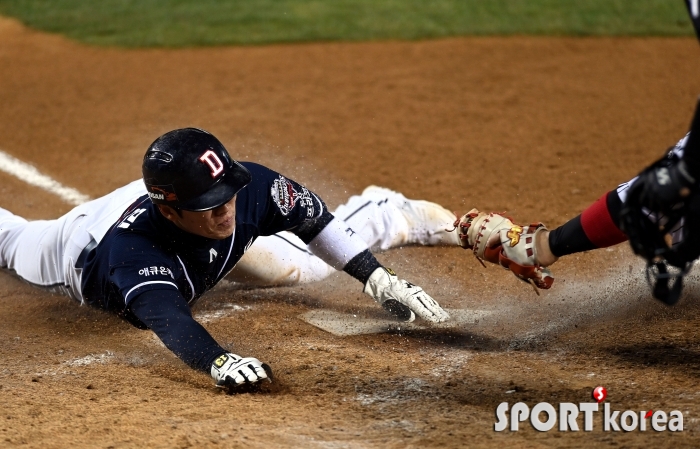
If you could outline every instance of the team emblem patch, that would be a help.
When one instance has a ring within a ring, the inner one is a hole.
[[[274,181],[271,190],[271,196],[283,215],[288,215],[294,207],[298,198],[298,194],[291,182],[282,176]]]

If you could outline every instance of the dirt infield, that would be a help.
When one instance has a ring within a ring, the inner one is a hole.
[[[699,278],[693,278],[681,304],[670,309],[650,299],[639,262],[625,244],[611,249],[573,256],[553,266],[557,279],[552,290],[538,296],[503,270],[484,268],[466,252],[452,248],[401,248],[378,255],[379,259],[422,286],[447,307],[491,311],[488,317],[455,329],[417,330],[339,337],[314,327],[298,318],[309,311],[326,309],[365,317],[378,313],[355,280],[338,274],[326,282],[294,288],[242,290],[229,283],[218,287],[197,304],[194,312],[221,343],[270,363],[278,379],[266,393],[227,396],[214,388],[209,377],[186,367],[147,331],[140,331],[114,317],[30,287],[3,271],[0,280],[0,447],[247,447],[363,448],[368,447],[699,447],[700,387]],[[95,197],[139,177],[142,153],[157,136],[175,127],[196,126],[211,130],[238,159],[259,161],[305,183],[334,206],[370,184],[378,184],[461,211],[474,207],[507,212],[517,220],[558,226],[611,188],[635,174],[686,133],[700,84],[700,52],[692,39],[462,38],[420,42],[286,45],[262,47],[167,50],[130,50],[93,48],[25,29],[12,20],[0,19],[0,149],[30,163],[58,181]],[[494,432],[495,410],[500,402],[589,402],[592,388],[604,384],[613,410],[680,410],[684,415],[684,432],[603,432],[602,413],[596,415],[593,432],[537,432],[526,422],[518,432]],[[32,219],[55,218],[71,208],[57,198],[0,172],[0,206]]]

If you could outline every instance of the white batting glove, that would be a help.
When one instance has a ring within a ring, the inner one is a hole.
[[[236,386],[248,383],[254,383],[263,379],[268,378],[262,363],[257,359],[252,357],[242,358],[236,354],[226,353],[218,357],[212,364],[210,373],[212,377],[216,382],[216,387],[221,387]]]
[[[398,278],[391,268],[379,267],[371,275],[365,286],[363,291],[377,301],[380,305],[384,306],[388,301],[397,301],[410,309],[410,310],[423,319],[435,323],[445,322],[449,317],[448,313],[440,307],[438,303],[421,288],[404,280]]]

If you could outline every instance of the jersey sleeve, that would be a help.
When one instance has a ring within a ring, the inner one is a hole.
[[[110,250],[109,265],[109,281],[119,293],[124,300],[123,306],[127,307],[132,299],[145,292],[155,290],[169,290],[179,292],[179,288],[175,280],[175,272],[178,268],[175,262],[151,241],[143,236],[135,234],[124,234]]]
[[[216,357],[226,352],[202,326],[193,317],[184,297],[178,291],[163,291],[151,290],[135,296],[129,306],[130,312],[156,334],[169,350],[191,367],[208,373],[212,363]]]
[[[251,172],[253,180],[249,186],[238,194],[243,197],[237,203],[237,208],[244,207],[243,214],[256,223],[261,235],[271,235],[281,231],[294,229],[308,221],[321,217],[327,209],[325,204],[318,195],[295,181],[262,165],[251,163],[243,163]]]

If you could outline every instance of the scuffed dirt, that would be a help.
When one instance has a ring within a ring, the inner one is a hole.
[[[322,283],[300,287],[245,290],[225,283],[206,296],[193,311],[222,344],[270,363],[278,379],[265,392],[228,396],[215,389],[209,376],[186,368],[147,331],[140,331],[110,315],[34,289],[2,271],[0,281],[0,447],[307,447],[311,448],[420,447],[698,447],[700,354],[698,280],[693,278],[681,304],[671,309],[649,298],[640,262],[625,246],[573,256],[556,264],[554,288],[540,296],[499,268],[483,268],[466,252],[451,248],[401,248],[378,255],[381,260],[427,290],[446,307],[494,310],[494,315],[459,329],[337,337],[302,322],[297,316],[318,307],[369,316],[377,312],[355,281],[339,274]],[[656,158],[686,132],[700,86],[697,42],[690,39],[572,38],[460,38],[418,42],[284,45],[263,47],[169,50],[127,50],[85,47],[60,37],[29,31],[12,20],[0,19],[0,149],[30,163],[66,185],[97,197],[139,176],[141,156],[152,140],[172,127],[199,126],[215,133],[238,159],[259,161],[307,184],[334,206],[370,184],[378,184],[461,211],[474,207],[507,212],[519,222],[541,221],[556,227]],[[494,432],[495,410],[500,402],[588,402],[596,385],[605,385],[613,410],[682,410],[685,426],[683,433],[603,432],[599,415],[593,432],[537,432],[524,422],[519,432]],[[54,218],[70,209],[61,200],[0,172],[0,205],[29,218]]]

